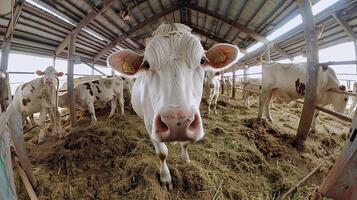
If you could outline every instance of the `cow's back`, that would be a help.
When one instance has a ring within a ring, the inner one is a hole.
[[[292,64],[270,63],[272,64],[262,64],[262,90],[274,90],[273,94],[284,101],[289,102],[301,98],[305,95],[306,91],[306,84],[307,68],[306,63]],[[317,89],[318,102],[321,102],[324,94],[327,90],[327,84],[329,80],[329,74],[326,70],[320,69],[319,73],[318,82],[318,91]]]

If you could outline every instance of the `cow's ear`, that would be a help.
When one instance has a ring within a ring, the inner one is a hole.
[[[133,51],[129,50],[120,50],[108,56],[107,62],[108,66],[109,66],[119,72],[123,75],[129,76],[133,76],[141,69],[141,65],[143,61],[143,56],[138,54]]]
[[[238,59],[239,50],[236,46],[228,44],[222,43],[218,44],[217,44],[212,47],[207,51],[206,52],[206,57],[208,61],[207,64],[211,67],[216,70],[223,70],[228,68],[232,65],[236,63]]]
[[[46,73],[40,70],[37,70],[35,73],[40,76],[44,75]]]
[[[64,73],[62,72],[58,72],[54,74],[58,77],[60,77],[64,75]]]

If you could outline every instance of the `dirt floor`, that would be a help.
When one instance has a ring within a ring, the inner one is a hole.
[[[166,191],[159,183],[159,159],[155,154],[153,146],[150,142],[142,120],[137,116],[127,111],[125,116],[117,116],[110,120],[106,119],[107,111],[98,112],[99,122],[95,125],[91,125],[88,117],[81,118],[79,123],[80,127],[70,129],[66,127],[66,135],[64,139],[49,136],[44,144],[37,145],[38,129],[26,134],[26,140],[35,175],[39,182],[36,192],[40,199],[190,199],[276,199],[289,189],[310,171],[318,165],[322,165],[321,170],[289,196],[289,199],[306,199],[311,192],[321,183],[329,168],[336,159],[349,130],[350,124],[322,113],[317,121],[318,129],[317,133],[309,134],[305,149],[301,152],[289,145],[291,138],[295,135],[302,106],[298,104],[277,104],[272,108],[273,124],[265,122],[260,126],[255,119],[258,108],[256,97],[250,110],[242,104],[240,93],[237,100],[227,101],[225,96],[220,97],[217,115],[204,116],[203,120],[206,134],[204,140],[189,146],[191,164],[182,164],[180,157],[180,145],[168,144],[169,151],[168,164],[173,180],[174,190]],[[17,190],[20,199],[29,199],[20,180],[16,176]],[[202,103],[201,110],[204,114],[207,108],[206,104]]]

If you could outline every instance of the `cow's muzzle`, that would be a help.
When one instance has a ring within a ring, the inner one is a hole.
[[[188,141],[197,141],[203,138],[203,134],[202,121],[199,112],[193,108],[189,108],[181,106],[168,106],[161,110],[156,116],[154,120],[154,127],[153,125],[154,133],[154,139],[160,142]]]

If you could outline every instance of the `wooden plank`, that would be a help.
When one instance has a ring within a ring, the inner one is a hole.
[[[29,196],[30,200],[38,200],[38,198],[30,182],[28,177],[27,176],[25,172],[22,168],[17,158],[15,156],[14,161],[15,159],[15,164],[18,170],[18,172],[22,180],[26,190]]]
[[[14,31],[18,20],[21,14],[23,6],[24,6],[24,0],[20,0],[22,1],[19,1],[14,10],[13,16],[10,19],[8,23],[7,28],[5,32],[5,36],[4,40],[11,40]]]
[[[317,196],[323,197],[323,196],[334,199],[352,200],[357,199],[357,193],[356,191],[357,187],[357,183],[355,179],[356,170],[357,154],[357,142],[356,138],[357,132],[357,115],[355,115],[352,123],[352,127],[350,133],[350,138],[346,140],[343,148],[339,157],[332,168],[327,175],[323,182],[319,187],[314,195]]]
[[[187,6],[191,9],[204,14],[220,20],[235,27],[236,28],[245,33],[250,37],[254,39],[267,45],[271,42],[268,40],[262,35],[256,32],[241,24],[235,20],[230,19],[225,16],[213,11],[194,4],[190,4]],[[274,45],[273,48],[284,57],[290,59],[291,59],[291,56],[281,48],[278,45]]]
[[[339,15],[337,12],[333,13],[332,15],[338,23],[344,30],[353,41],[356,41],[356,37],[353,30],[352,29],[349,25],[348,22],[340,17],[340,13]]]
[[[55,54],[56,56],[59,55],[68,44],[71,36],[71,34],[77,35],[82,29],[82,28],[86,26],[95,18],[99,15],[103,13],[111,4],[114,1],[112,0],[103,0],[103,7],[98,11],[94,9],[85,16],[75,27],[75,29],[70,32],[57,48],[56,47]]]
[[[297,130],[297,134],[295,138],[296,145],[302,147],[305,141],[310,130],[311,124],[314,116],[314,112],[316,103],[316,98],[317,86],[319,67],[317,66],[319,62],[318,53],[318,46],[316,34],[315,25],[311,4],[309,0],[297,0],[298,7],[302,16],[305,35],[307,55],[307,64],[308,68],[307,70],[306,93],[304,99],[304,103],[302,113],[300,119],[299,125]]]
[[[236,98],[235,97],[236,89],[235,84],[236,86],[236,77],[235,73],[236,75],[236,70],[233,70],[233,78],[232,83],[233,81],[232,95],[232,99]]]
[[[74,91],[73,93],[74,84],[73,80],[74,64],[75,46],[76,36],[75,34],[71,34],[70,36],[68,58],[67,78],[68,98],[68,106],[70,115],[70,119],[71,125],[72,127],[76,125],[76,121],[77,121],[76,117],[76,113],[74,103]]]

